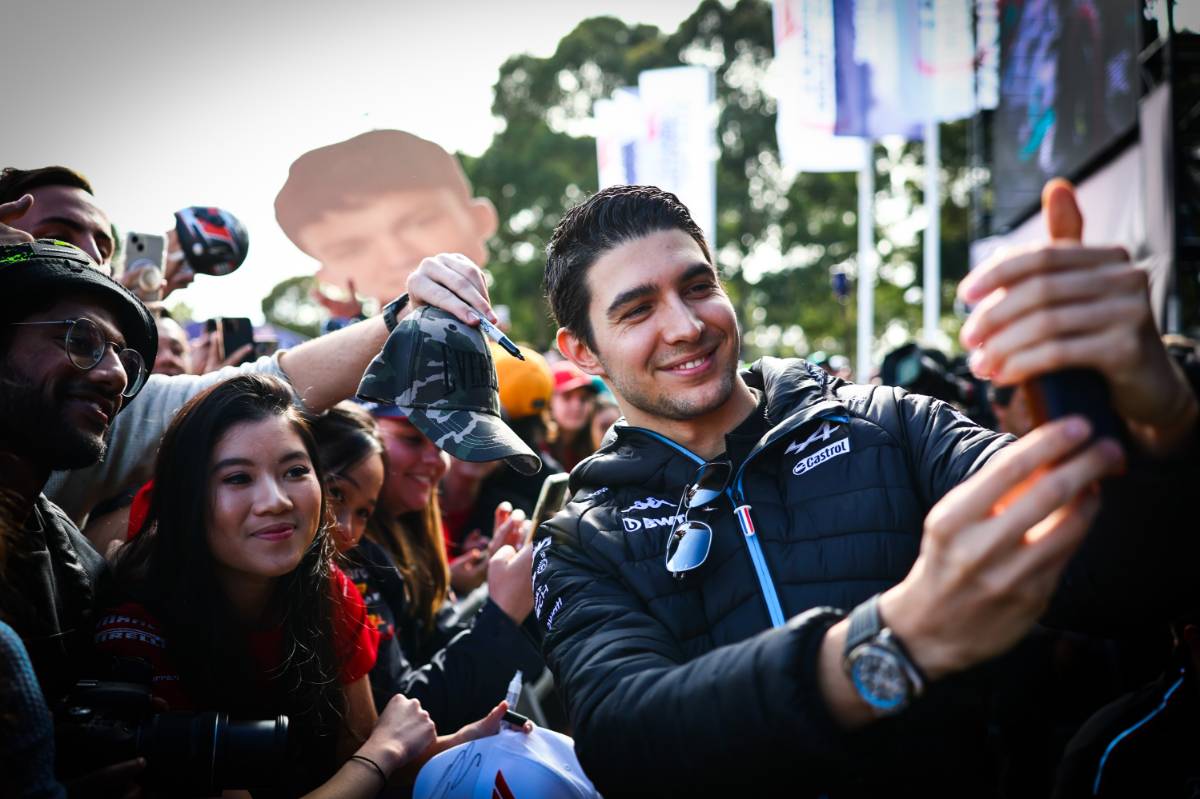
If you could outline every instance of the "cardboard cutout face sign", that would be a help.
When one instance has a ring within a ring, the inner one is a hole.
[[[288,179],[275,200],[277,221],[295,245],[321,263],[317,276],[320,283],[345,289],[351,279],[359,293],[385,304],[406,290],[407,279],[423,258],[445,252],[460,252],[482,266],[487,262],[486,242],[498,227],[496,208],[485,198],[474,198],[458,161],[438,145],[403,131],[378,130],[310,151],[292,163]]]

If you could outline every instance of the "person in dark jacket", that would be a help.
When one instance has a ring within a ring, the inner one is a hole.
[[[1175,647],[1171,666],[1155,680],[1101,708],[1077,732],[1068,745],[1062,761],[1054,794],[1055,799],[1073,799],[1077,797],[1158,797],[1162,799],[1194,797],[1200,789],[1200,685],[1197,680],[1200,669],[1200,610],[1172,624]]]
[[[528,612],[528,583],[524,577],[496,569],[494,596],[477,615],[464,621],[431,655],[415,663],[405,649],[405,628],[412,626],[403,578],[387,550],[363,536],[384,483],[386,469],[385,446],[375,421],[363,407],[349,401],[340,403],[313,423],[314,436],[330,482],[330,503],[336,519],[335,542],[343,560],[341,567],[362,594],[370,621],[376,626],[380,637],[375,665],[369,674],[375,705],[381,710],[397,692],[419,702],[441,729],[456,729],[486,714],[503,696],[515,670],[537,675],[543,667],[540,654],[519,626]],[[519,518],[501,525],[500,534],[519,533]]]
[[[1128,447],[1092,438],[1088,420],[1074,416],[1046,424],[1017,443],[979,427],[943,403],[884,387],[849,385],[799,361],[767,359],[738,374],[739,328],[702,234],[675,196],[651,187],[616,187],[603,190],[564,215],[548,248],[547,292],[559,323],[558,346],[571,361],[610,384],[627,421],[611,430],[601,451],[572,471],[570,505],[538,531],[534,558],[535,613],[544,629],[544,653],[567,700],[581,763],[602,793],[691,794],[781,777],[794,795],[991,793],[982,720],[986,671],[1042,617],[1077,625],[1123,622],[1173,602],[1190,582],[1170,552],[1197,544],[1150,524],[1134,536],[1118,512],[1136,493],[1139,507],[1158,508],[1173,456],[1191,468],[1198,404],[1153,333],[1143,276],[1122,250],[1059,243],[993,262],[974,271],[959,293],[977,308],[962,331],[976,373],[1002,385],[1070,366],[1100,370],[1129,429]],[[1069,189],[1052,196],[1048,216],[1058,220],[1075,208]],[[1105,486],[1104,515],[1095,483],[1128,468],[1128,476]]]

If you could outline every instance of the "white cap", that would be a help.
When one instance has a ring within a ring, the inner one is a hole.
[[[572,739],[555,731],[537,727],[530,733],[504,728],[496,735],[458,745],[440,753],[428,761],[418,773],[412,799],[491,799],[494,795],[508,799],[600,799],[600,795],[585,775],[575,755]]]

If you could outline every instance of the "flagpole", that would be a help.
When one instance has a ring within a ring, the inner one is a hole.
[[[875,190],[873,152],[874,144],[872,139],[864,138],[863,145],[865,149],[863,165],[858,174],[858,292],[856,379],[861,385],[869,382],[873,369],[872,363],[875,268],[876,257],[873,225],[873,201]]]
[[[925,206],[928,220],[924,235],[923,282],[923,326],[922,337],[926,345],[935,346],[939,340],[941,287],[940,268],[940,152],[939,129],[936,118],[929,118],[924,123],[925,157],[925,180],[924,184]]]

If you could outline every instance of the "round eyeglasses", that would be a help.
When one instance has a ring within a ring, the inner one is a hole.
[[[704,563],[708,556],[713,535],[712,527],[704,522],[689,518],[693,511],[701,509],[714,501],[723,493],[729,482],[733,470],[731,460],[721,460],[706,463],[700,467],[694,480],[684,491],[674,517],[674,522],[668,539],[666,553],[666,568],[673,577],[680,580],[686,572],[696,569]]]
[[[86,317],[75,319],[9,323],[14,326],[68,325],[65,340],[65,350],[70,362],[83,371],[91,370],[101,362],[110,346],[114,349],[127,378],[127,384],[121,395],[126,398],[134,396],[145,381],[147,374],[144,360],[138,351],[128,348],[122,348],[107,338],[96,323]]]

